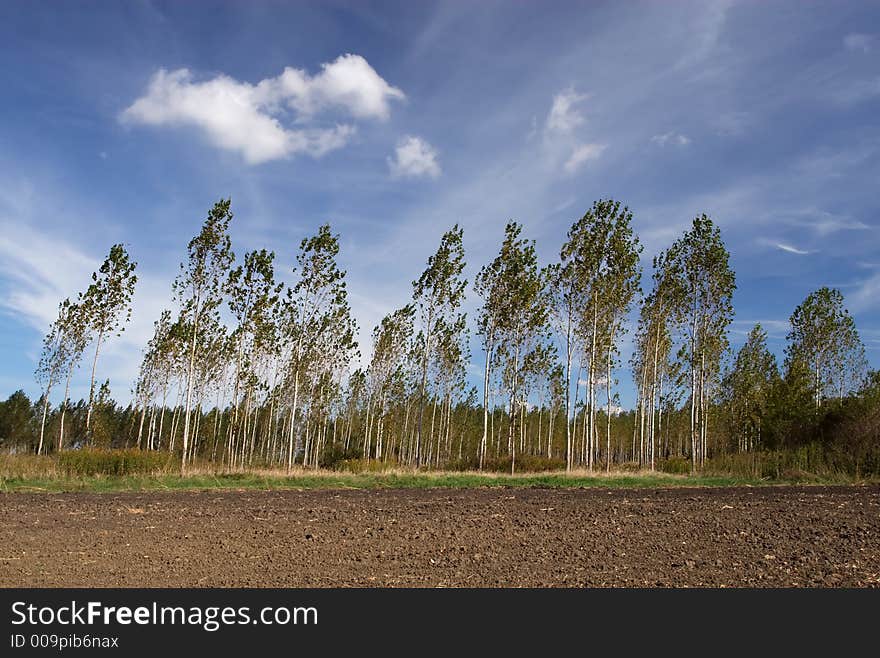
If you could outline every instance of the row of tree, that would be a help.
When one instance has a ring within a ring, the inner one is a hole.
[[[830,400],[843,401],[865,387],[867,369],[861,341],[839,291],[824,288],[812,294],[793,312],[784,369],[780,372],[759,326],[736,355],[728,354],[735,278],[718,226],[701,214],[681,237],[653,259],[652,288],[642,295],[641,247],[630,210],[613,200],[598,201],[569,229],[557,262],[541,267],[533,241],[523,237],[521,224],[508,222],[498,255],[479,270],[472,287],[480,301],[474,326],[482,353],[482,390],[469,386],[470,328],[462,308],[467,289],[462,228],[448,230],[413,286],[412,301],[384,317],[373,332],[370,365],[352,372],[350,366],[358,354],[357,327],[349,306],[345,272],[338,266],[339,240],[327,224],[300,243],[292,285],[276,281],[273,252],[251,251],[237,263],[229,238],[230,200],[216,203],[188,248],[173,288],[176,311],[163,311],[145,351],[133,398],[114,442],[179,453],[183,469],[195,457],[234,466],[273,465],[316,467],[346,458],[435,467],[561,466],[611,469],[613,463],[634,462],[653,469],[658,459],[687,457],[695,471],[716,451],[756,451],[767,448],[770,417],[820,416]],[[123,329],[131,311],[136,269],[122,245],[115,245],[89,287],[73,302],[65,299],[46,339],[37,375],[44,388],[36,451],[64,449],[70,379],[90,345],[94,350],[85,419],[74,445],[94,443],[95,372],[102,342]],[[621,411],[616,390],[623,341],[632,323],[635,331],[631,365],[638,396],[634,411]],[[794,406],[806,380],[810,382],[810,411]],[[54,384],[64,381],[66,390],[57,409],[50,402]],[[46,439],[48,424],[57,440]]]

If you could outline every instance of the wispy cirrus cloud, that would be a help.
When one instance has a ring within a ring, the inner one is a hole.
[[[807,250],[799,248],[787,243],[766,238],[758,238],[757,243],[761,245],[771,247],[784,252],[797,255],[807,255],[815,253],[815,251]]]
[[[606,146],[602,144],[589,143],[576,146],[569,157],[566,161],[563,168],[567,173],[571,174],[577,171],[587,162],[598,159],[606,148]]]
[[[673,131],[652,136],[650,141],[660,146],[674,145],[675,146],[686,146],[691,143],[691,139],[687,136],[681,133]]]
[[[871,276],[858,282],[852,291],[848,292],[846,296],[848,308],[855,312],[861,312],[873,310],[880,308],[880,271]]]
[[[848,51],[867,53],[871,52],[877,41],[876,35],[861,33],[852,33],[846,35],[843,40],[844,46]]]
[[[361,56],[348,54],[322,65],[321,73],[313,76],[302,70],[288,67],[279,76],[251,84],[222,74],[200,82],[188,68],[169,71],[161,69],[154,74],[145,93],[122,112],[119,119],[124,123],[157,126],[195,126],[215,147],[239,153],[248,164],[257,164],[303,153],[317,157],[344,146],[356,130],[350,123],[338,123],[332,127],[310,125],[323,112],[358,119],[388,119],[391,102],[406,99],[403,91],[389,84]]]
[[[572,85],[554,96],[551,108],[548,114],[545,125],[548,132],[555,133],[569,134],[586,120],[579,106],[588,98],[588,94],[581,94],[576,92]]]
[[[577,131],[587,120],[580,105],[590,97],[583,93],[578,93],[572,85],[554,95],[544,126],[544,143],[558,158],[561,154],[562,169],[568,174],[576,173],[587,162],[598,159],[606,148],[606,144],[577,142],[572,146],[571,141]]]
[[[859,231],[871,229],[868,225],[862,221],[843,215],[836,214],[814,207],[792,212],[793,217],[792,224],[813,230],[818,237],[825,237],[841,231]]]

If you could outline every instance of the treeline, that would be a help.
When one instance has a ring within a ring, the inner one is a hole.
[[[849,470],[880,471],[878,376],[868,372],[863,345],[839,291],[824,288],[810,294],[792,314],[783,367],[767,348],[765,331],[757,325],[736,355],[728,347],[736,279],[718,226],[701,214],[682,236],[652,260],[651,289],[642,293],[641,245],[629,210],[614,200],[598,201],[570,227],[556,262],[542,266],[518,222],[508,222],[497,256],[480,269],[472,285],[465,278],[464,232],[457,226],[447,231],[414,284],[410,302],[386,316],[373,331],[370,364],[364,369],[349,369],[358,354],[357,327],[349,306],[345,272],[338,266],[339,240],[327,224],[300,243],[291,285],[276,280],[274,253],[258,249],[236,261],[229,236],[230,200],[219,201],[189,244],[172,292],[175,311],[165,310],[155,323],[128,406],[115,405],[107,383],[95,389],[101,344],[123,330],[130,314],[136,267],[122,245],[115,245],[88,287],[75,301],[64,300],[46,338],[37,373],[44,394],[34,404],[20,391],[0,405],[0,439],[7,448],[45,452],[86,445],[123,446],[177,453],[183,469],[194,458],[228,466],[334,466],[352,460],[423,467],[499,469],[602,468],[631,463],[653,469],[659,462],[685,464],[693,471],[722,456],[815,446]],[[87,351],[90,361],[89,399],[70,405],[69,385]],[[617,376],[629,369],[638,392],[635,410],[620,409]],[[478,339],[482,386],[469,386],[471,330]],[[481,300],[472,324],[461,308],[469,290]],[[621,344],[632,330],[635,348],[630,364],[621,363]],[[53,405],[53,392],[63,387],[64,394]]]

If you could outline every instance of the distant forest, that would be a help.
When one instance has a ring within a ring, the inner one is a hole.
[[[783,364],[767,349],[767,333],[757,324],[739,351],[731,351],[728,336],[736,284],[720,229],[705,214],[695,218],[687,231],[653,259],[650,290],[642,291],[642,250],[630,210],[614,200],[599,200],[569,228],[557,262],[542,266],[520,223],[508,222],[496,257],[466,282],[463,229],[451,227],[412,284],[412,301],[384,317],[373,331],[369,366],[351,370],[359,349],[343,271],[338,266],[339,238],[327,224],[300,242],[292,286],[276,282],[273,251],[257,250],[235,258],[229,234],[231,201],[222,199],[211,209],[200,230],[188,244],[165,311],[157,318],[127,407],[114,402],[108,382],[97,379],[101,350],[126,328],[137,283],[136,265],[122,244],[113,245],[104,263],[76,299],[64,299],[46,336],[35,375],[44,392],[33,402],[20,390],[0,404],[0,447],[10,452],[55,453],[87,446],[171,452],[184,470],[195,460],[229,468],[374,466],[384,464],[432,468],[506,470],[654,468],[685,472],[727,465],[769,463],[808,470],[828,469],[860,474],[880,473],[880,373],[869,371],[863,344],[840,290],[823,288],[810,292],[792,313]],[[616,377],[630,372],[638,394],[634,410],[620,409]],[[88,398],[74,403],[68,398],[72,379],[88,376]],[[461,308],[468,293],[480,298],[475,318],[467,318]],[[621,343],[630,331],[635,348],[630,363],[621,362]],[[480,364],[481,387],[469,387],[467,371],[470,362]],[[470,355],[471,331],[479,338],[480,355]]]

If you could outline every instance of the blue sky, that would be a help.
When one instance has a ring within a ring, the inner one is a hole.
[[[810,291],[823,285],[840,287],[856,319],[874,368],[880,362],[880,5],[864,2],[489,2],[403,3],[12,2],[0,6],[0,397],[20,388],[36,394],[33,375],[42,336],[61,299],[83,288],[113,242],[126,242],[140,269],[133,322],[99,362],[99,378],[109,377],[117,399],[126,399],[153,321],[169,302],[170,286],[187,243],[216,199],[231,195],[235,216],[232,234],[236,253],[262,247],[273,249],[284,272],[292,265],[299,241],[326,220],[342,235],[342,255],[366,354],[370,331],[382,315],[407,302],[415,279],[445,229],[457,222],[464,227],[469,279],[497,250],[506,221],[516,218],[536,241],[543,263],[555,258],[568,226],[598,198],[613,197],[629,205],[645,247],[645,265],[703,211],[721,225],[738,279],[731,339],[737,345],[756,320],[769,330],[772,348],[781,356],[789,314]],[[633,400],[626,369],[620,372],[624,405]],[[87,369],[81,369],[75,396],[85,391]]]

